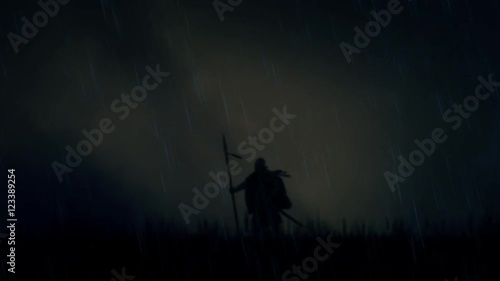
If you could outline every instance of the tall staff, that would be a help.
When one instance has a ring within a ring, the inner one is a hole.
[[[233,153],[229,153],[227,149],[227,145],[226,140],[224,134],[222,137],[225,160],[227,168],[227,172],[229,179],[229,187],[231,191],[234,187],[233,188],[232,177],[230,172],[229,163],[229,157],[230,155],[238,159],[242,159],[243,158]],[[234,215],[235,217],[236,229],[238,234],[240,233],[239,224],[239,220],[237,212],[236,204],[234,194],[234,192],[230,192],[232,201]]]

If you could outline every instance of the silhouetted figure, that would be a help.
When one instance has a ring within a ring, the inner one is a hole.
[[[279,230],[281,222],[280,210],[291,208],[291,203],[287,195],[285,187],[281,176],[289,176],[281,170],[271,171],[267,168],[264,158],[258,158],[255,163],[255,170],[251,175],[247,177],[243,183],[231,190],[233,193],[245,189],[245,201],[247,206],[248,212],[251,216],[252,220],[252,225],[254,232],[265,235],[270,234],[279,234]]]

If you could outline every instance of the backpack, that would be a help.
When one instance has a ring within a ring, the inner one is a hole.
[[[249,213],[252,214],[259,208],[264,209],[271,207],[278,210],[291,208],[292,205],[287,195],[284,183],[279,174],[272,172],[268,172],[264,173],[254,173],[246,178],[247,187],[245,190],[245,200]]]
[[[291,202],[287,194],[285,186],[283,180],[278,174],[274,173],[272,177],[273,179],[273,184],[275,189],[273,192],[272,196],[272,200],[274,205],[281,210],[282,209],[290,209],[292,206]]]

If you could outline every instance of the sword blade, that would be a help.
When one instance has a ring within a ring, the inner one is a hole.
[[[280,210],[280,213],[284,216],[286,217],[293,222],[302,227],[304,227],[304,225],[290,215],[284,211]]]

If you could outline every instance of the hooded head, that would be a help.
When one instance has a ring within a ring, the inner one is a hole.
[[[258,158],[255,163],[255,170],[256,172],[267,171],[268,169],[266,165],[266,163],[264,159],[262,158]]]

